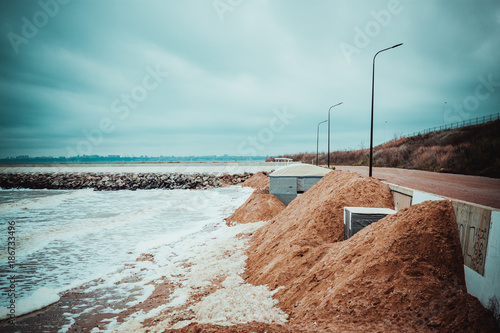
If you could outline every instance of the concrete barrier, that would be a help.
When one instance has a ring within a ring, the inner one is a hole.
[[[390,184],[388,184],[390,188],[393,195],[394,201],[394,206],[396,211],[406,208],[412,205],[413,197],[413,190],[411,189],[396,185]]]
[[[483,305],[488,306],[489,301],[494,297],[500,300],[500,211],[492,211],[489,231],[488,235],[487,250],[485,254],[484,267],[484,274],[479,274],[474,270],[466,266],[464,267],[468,293],[477,297]]]

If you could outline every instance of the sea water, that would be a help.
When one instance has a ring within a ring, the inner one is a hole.
[[[223,220],[247,199],[253,190],[246,188],[232,187],[228,188],[195,191],[185,190],[156,190],[104,192],[89,190],[0,190],[0,291],[2,295],[0,302],[0,318],[7,318],[10,299],[7,295],[12,287],[10,277],[15,274],[15,288],[16,316],[36,310],[58,301],[60,296],[66,291],[85,284],[88,290],[98,290],[110,299],[128,299],[127,307],[145,300],[155,289],[150,283],[159,279],[174,279],[182,273],[183,279],[177,284],[189,289],[198,284],[206,284],[214,277],[204,274],[221,275],[220,270],[237,270],[231,273],[241,273],[244,266],[244,249],[233,243],[233,251],[241,251],[236,257],[232,254],[218,257],[217,253],[226,246],[229,239],[237,240],[237,232],[253,232],[259,225],[236,228],[229,232]],[[180,287],[172,297],[171,306],[183,303],[190,294]],[[7,250],[8,237],[15,237],[15,262],[11,267]],[[121,312],[120,307],[108,303],[105,313]],[[155,261],[136,261],[145,253],[154,255]],[[68,328],[74,320],[68,311]],[[262,297],[271,299],[265,290],[261,290]],[[8,233],[8,226],[15,226],[14,233]],[[191,267],[186,271],[186,262],[192,260]],[[211,242],[212,253],[205,247]],[[200,264],[198,273],[194,263]],[[220,244],[213,243],[218,239]]]

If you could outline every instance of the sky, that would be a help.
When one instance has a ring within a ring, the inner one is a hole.
[[[374,144],[428,128],[500,113],[500,1],[494,0],[399,0],[145,0],[141,1],[123,0],[7,0],[0,3],[0,157],[34,156],[119,155],[125,156],[274,155],[316,151],[318,125],[320,151],[327,151],[327,122],[317,125],[330,117],[331,150],[369,148],[373,57],[378,51],[403,43],[398,47],[380,53],[376,56],[374,110]]]

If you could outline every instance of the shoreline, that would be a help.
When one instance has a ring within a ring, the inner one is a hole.
[[[114,329],[127,330],[120,326],[134,327],[138,325],[133,318],[142,310],[148,313],[162,306],[163,321],[171,322],[171,326],[190,319],[189,314],[192,306],[206,296],[220,289],[226,290],[235,273],[242,269],[240,265],[244,262],[239,258],[243,255],[248,233],[252,233],[259,225],[250,225],[229,229],[222,219],[243,203],[247,196],[251,194],[250,190],[236,188],[238,194],[221,206],[221,219],[216,223],[210,220],[200,230],[180,238],[176,242],[162,245],[150,252],[144,253],[137,257],[133,265],[126,264],[122,267],[133,272],[144,266],[141,261],[151,261],[156,268],[147,273],[147,280],[139,277],[142,281],[138,285],[151,284],[155,289],[138,303],[131,306],[130,299],[121,299],[123,293],[114,293],[115,287],[110,288],[109,283],[105,282],[105,288],[99,278],[62,293],[59,301],[43,308],[15,318],[14,324],[9,323],[9,319],[2,321],[0,327],[7,332],[26,332],[53,331],[62,328],[66,331],[89,332],[97,326],[101,331],[107,327],[109,332]],[[135,275],[126,274],[126,278],[118,283],[123,285],[135,283]],[[154,315],[151,319],[147,317],[142,318],[150,323],[145,326],[158,324]],[[185,303],[177,301],[186,291],[189,296]],[[102,276],[105,280],[116,275],[116,272],[108,276]],[[171,261],[169,253],[175,254]],[[234,250],[229,251],[224,248],[228,247]],[[157,276],[149,282],[151,276]],[[118,285],[116,290],[123,288]],[[173,301],[179,305],[172,305]]]
[[[371,225],[345,242],[337,236],[341,207],[352,204],[362,206],[389,205],[389,188],[380,181],[341,171],[334,171],[266,223],[257,224],[252,221],[241,221],[223,230],[246,238],[244,269],[236,274],[225,272],[191,295],[190,301],[177,310],[168,310],[164,303],[172,294],[172,290],[167,287],[154,297],[150,296],[146,301],[159,296],[157,317],[153,313],[142,318],[136,318],[114,328],[120,331],[156,328],[164,332],[258,332],[391,331],[491,331],[495,332],[494,319],[475,297],[465,291],[462,256],[452,211],[446,201],[426,202],[403,210],[394,216]],[[230,274],[246,285],[269,288],[276,307],[288,315],[288,322],[256,321],[224,324],[213,320],[200,320],[197,307],[206,299],[224,290]],[[232,248],[226,239],[220,244],[218,256]],[[249,199],[237,209],[259,210],[258,205],[247,205]],[[251,187],[257,192],[269,185],[262,182]],[[83,329],[74,322],[70,331]],[[249,228],[247,234],[237,232],[238,228]],[[90,331],[93,326],[90,322],[83,330]],[[230,263],[233,259],[230,253],[226,262]],[[185,262],[188,267],[194,263]]]

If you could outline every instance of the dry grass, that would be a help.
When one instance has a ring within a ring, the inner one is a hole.
[[[374,148],[373,165],[379,167],[393,167],[462,174],[466,174],[500,178],[500,120],[492,122],[450,130],[445,130],[412,137],[396,139]],[[331,165],[369,165],[369,149],[348,151],[336,151],[331,153],[330,159]],[[316,162],[316,153],[303,153],[282,156],[306,163]],[[327,164],[327,154],[323,153],[319,155],[319,164]]]

